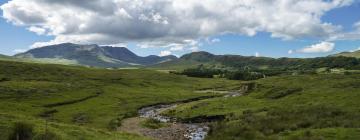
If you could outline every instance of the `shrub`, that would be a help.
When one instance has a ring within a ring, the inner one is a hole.
[[[109,122],[108,127],[109,130],[117,130],[118,127],[121,126],[121,119],[120,121],[117,117],[116,119],[113,119]]]
[[[304,89],[300,88],[282,88],[278,87],[280,88],[274,88],[269,91],[265,94],[265,97],[272,99],[277,99],[293,94],[300,92]]]
[[[37,134],[33,139],[34,140],[61,140],[61,138],[59,136],[52,132],[48,131],[49,132]]]
[[[145,128],[157,129],[163,127],[164,127],[165,124],[164,124],[157,120],[153,119],[149,119],[145,120],[143,123],[142,121],[142,126],[147,127]]]
[[[9,140],[31,140],[33,138],[34,132],[34,126],[31,124],[23,122],[18,122],[16,123],[15,123],[12,131],[9,137]]]

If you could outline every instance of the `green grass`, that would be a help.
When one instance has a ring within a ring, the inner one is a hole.
[[[197,93],[193,91],[200,89],[216,87],[225,89],[231,86],[236,86],[240,82],[220,79],[208,79],[190,78],[183,76],[174,75],[150,70],[136,69],[111,70],[69,66],[46,64],[24,63],[18,62],[0,61],[0,111],[5,118],[0,119],[0,133],[4,135],[8,135],[7,131],[14,122],[28,120],[32,123],[39,129],[43,129],[45,116],[52,121],[54,131],[65,139],[113,139],[118,138],[113,135],[126,139],[128,135],[112,132],[115,122],[118,122],[128,117],[136,116],[139,108],[144,106],[158,103],[171,102],[209,95],[209,93]],[[141,137],[137,137],[130,135],[130,139],[142,139]],[[100,131],[94,134],[91,130]],[[100,132],[106,133],[103,136]],[[122,124],[116,123],[115,126]],[[62,126],[57,128],[55,126]]]
[[[142,120],[141,124],[143,127],[152,129],[156,129],[161,128],[167,126],[167,124],[165,123],[163,123],[157,120],[153,119],[147,119],[143,121]]]
[[[203,96],[213,95],[213,93],[199,92],[194,91],[207,89],[224,90],[232,90],[239,89],[244,82],[219,79],[210,79],[192,78],[153,70],[137,69],[131,69],[111,70],[70,66],[43,64],[25,63],[9,61],[0,61],[0,138],[7,138],[14,123],[24,121],[34,125],[36,133],[42,133],[45,128],[45,119],[50,119],[49,130],[64,139],[105,139],[147,139],[140,136],[114,131],[123,119],[137,115],[137,110],[141,107],[154,104],[178,101]],[[360,138],[360,102],[360,75],[355,72],[348,73],[336,73],[305,75],[271,77],[254,81],[257,87],[246,95],[232,98],[216,98],[197,101],[181,105],[174,110],[167,111],[166,114],[185,120],[202,116],[209,116],[226,115],[225,120],[211,124],[212,129],[207,139],[211,140],[224,139],[288,139],[292,140],[305,139],[352,139],[356,140]],[[158,128],[162,126],[156,122],[147,121],[142,123],[146,127]]]
[[[97,140],[101,139],[112,140],[135,140],[133,139],[142,140],[149,140],[149,139],[137,135],[120,132],[101,130],[103,129],[92,128],[75,125],[62,123],[58,122],[48,122],[47,131],[56,134],[60,139],[69,140],[76,140],[80,139],[89,140]],[[17,122],[25,122],[35,126],[35,136],[41,134],[45,133],[46,124],[45,120],[36,118],[31,116],[15,115],[11,114],[7,114],[1,113],[0,116],[0,139],[5,140],[11,132],[13,125]]]
[[[272,77],[256,81],[258,87],[248,95],[234,98],[218,98],[195,102],[180,106],[176,110],[168,111],[167,114],[184,119],[194,118],[198,116],[203,116],[226,115],[226,119],[222,122],[213,124],[213,130],[207,139],[300,139],[358,139],[360,134],[360,121],[356,118],[360,118],[360,102],[360,74],[345,75],[339,74],[325,74],[323,75],[310,75],[288,76]]]

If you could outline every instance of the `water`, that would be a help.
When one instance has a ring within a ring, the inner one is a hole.
[[[167,123],[170,122],[176,122],[176,119],[166,116],[161,115],[161,112],[174,108],[178,105],[174,104],[171,105],[158,105],[141,108],[138,112],[141,118],[149,118],[157,120],[161,122]],[[184,137],[190,140],[204,140],[210,129],[207,125],[203,124],[196,124],[188,123],[184,123],[187,129],[186,134],[185,132]]]

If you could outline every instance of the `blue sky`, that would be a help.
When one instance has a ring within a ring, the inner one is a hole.
[[[325,37],[313,37],[312,33],[308,33],[303,36],[289,39],[282,37],[271,37],[276,32],[269,29],[257,31],[255,35],[248,35],[240,30],[233,33],[225,33],[243,27],[239,25],[228,29],[212,32],[205,35],[198,33],[191,34],[189,38],[184,38],[184,36],[176,35],[172,36],[174,39],[169,40],[166,36],[151,36],[158,33],[149,32],[150,36],[136,36],[136,39],[123,35],[120,29],[118,35],[121,41],[113,43],[114,38],[110,43],[95,39],[89,40],[84,43],[109,44],[120,44],[120,46],[126,46],[135,53],[142,56],[151,55],[159,55],[162,51],[166,54],[171,54],[179,56],[192,51],[207,51],[216,54],[234,54],[250,56],[257,54],[261,56],[278,57],[312,57],[325,56],[339,52],[355,50],[360,48],[360,35],[353,39],[338,39],[330,40]],[[12,55],[22,51],[27,50],[36,42],[48,42],[52,40],[58,40],[58,38],[66,36],[62,41],[66,41],[73,42],[72,36],[62,33],[54,33],[55,31],[48,29],[51,33],[45,34],[27,30],[32,26],[40,27],[45,29],[44,23],[39,24],[27,23],[24,22],[22,25],[16,25],[16,14],[11,17],[7,16],[0,18],[0,40],[1,44],[0,54]],[[351,4],[335,7],[320,15],[320,23],[331,23],[332,25],[341,26],[340,34],[344,34],[354,32],[358,29],[353,25],[360,20],[360,2],[354,0]],[[312,45],[320,44],[322,42],[328,42],[334,45],[332,48],[324,51],[300,51]],[[183,49],[174,51],[166,44],[171,44],[173,40],[178,45],[183,45]],[[2,8],[0,15],[4,15],[4,9],[11,13],[11,9],[20,8],[15,4],[7,7],[11,7],[7,9]],[[171,18],[167,17],[161,23],[168,25],[172,25]],[[185,39],[189,39],[197,42],[191,45],[185,41],[178,40],[178,38]],[[163,11],[152,15],[172,15],[164,12]],[[133,28],[127,24],[130,33],[138,27]],[[131,17],[136,14],[125,8]],[[0,4],[1,6],[9,1],[1,1]],[[145,44],[151,47],[144,47],[138,44]],[[142,34],[147,34],[147,31],[141,31]],[[145,23],[137,26],[147,26]],[[149,28],[152,28],[153,24],[149,24]],[[288,53],[290,49],[295,53]],[[206,40],[218,40],[213,42]],[[13,0],[14,4],[18,0]],[[24,18],[19,20],[26,21]],[[74,43],[80,42],[76,40]],[[62,15],[55,15],[61,17]],[[111,39],[104,39],[107,41]],[[193,47],[197,48],[192,50]],[[121,27],[121,25],[115,27]],[[232,24],[231,20],[229,23]]]

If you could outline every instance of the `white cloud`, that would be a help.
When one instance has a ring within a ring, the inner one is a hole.
[[[301,38],[306,37],[325,38],[338,32],[342,27],[321,21],[321,17],[328,11],[351,4],[354,0],[334,0],[330,1],[320,0],[256,0],[252,1],[242,0],[223,0],[220,5],[218,0],[189,0],[185,2],[181,0],[94,0],[90,1],[86,0],[12,0],[0,6],[3,11],[3,16],[7,21],[19,26],[24,26],[31,31],[42,34],[55,36],[55,39],[48,42],[35,43],[33,46],[55,43],[68,42],[78,43],[113,44],[128,42],[139,42],[144,44],[148,44],[152,42],[161,42],[162,46],[173,43],[188,44],[190,43],[183,40],[195,40],[221,34],[230,33],[252,36],[259,32],[270,32],[272,37],[287,39]]]
[[[211,40],[212,43],[216,43],[222,41],[220,39],[216,38],[215,38]]]
[[[195,52],[199,51],[199,47],[195,46],[192,47],[188,49],[191,50],[189,51]]]
[[[328,41],[346,40],[360,40],[360,21],[357,22],[353,24],[354,30],[352,31],[346,32],[342,32],[331,35],[328,39]]]
[[[289,54],[293,54],[295,52],[293,50],[289,50],[288,53]]]
[[[360,21],[356,22],[353,26],[359,31],[360,31]]]
[[[102,45],[100,46],[104,46],[117,47],[123,47],[127,48],[127,44],[125,43],[116,43],[118,44],[114,44]]]
[[[171,47],[170,50],[173,51],[180,51],[184,50],[184,46],[180,45],[178,45]]]
[[[206,41],[208,44],[212,44],[217,43],[221,41],[219,38],[211,38],[213,39],[207,38]]]
[[[297,52],[304,53],[325,53],[330,52],[335,48],[335,44],[331,42],[323,42],[309,46],[306,47],[299,50],[297,50]]]
[[[172,54],[172,52],[168,51],[161,51],[159,55],[160,56],[167,56]]]
[[[12,51],[15,53],[22,53],[28,51],[24,49],[16,49]]]
[[[35,33],[39,35],[44,35],[46,33],[46,29],[34,26],[32,26],[28,28],[28,30]]]
[[[260,53],[259,52],[255,52],[255,57],[260,57]]]

